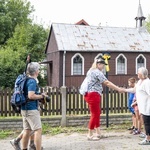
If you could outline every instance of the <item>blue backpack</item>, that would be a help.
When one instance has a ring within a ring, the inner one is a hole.
[[[26,74],[27,67],[30,62],[31,62],[30,55],[29,53],[26,59],[26,64],[25,68],[24,73],[19,75],[15,81],[14,91],[10,101],[11,105],[13,109],[16,113],[20,113],[21,110],[21,106],[27,103],[27,95],[25,95],[24,90],[24,86],[26,82],[27,79],[29,78]]]
[[[24,86],[26,81],[28,77],[27,77],[26,73],[22,73],[24,74],[20,74],[17,78],[15,82],[14,90],[13,94],[11,98],[11,101],[10,102],[12,106],[15,111],[16,112],[20,112],[20,107],[27,102],[27,97],[24,93]]]

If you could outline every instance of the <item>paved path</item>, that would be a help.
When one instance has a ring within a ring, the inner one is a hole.
[[[138,135],[134,135],[130,134],[126,131],[106,131],[102,131],[102,135],[105,136],[98,141],[87,141],[85,133],[78,133],[64,134],[66,133],[55,135],[56,136],[43,135],[43,139],[42,144],[44,146],[44,150],[150,150],[150,145],[143,145],[145,146],[138,145],[138,142],[141,140]],[[9,142],[9,139],[5,140],[0,140],[0,150],[13,150],[13,149]]]

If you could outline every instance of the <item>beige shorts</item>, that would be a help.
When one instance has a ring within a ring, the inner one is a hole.
[[[39,129],[43,128],[42,127],[41,123],[40,112],[37,110],[26,110],[28,111],[24,110],[21,110],[21,112],[23,119],[23,128],[27,130],[27,129],[34,130],[32,131]]]

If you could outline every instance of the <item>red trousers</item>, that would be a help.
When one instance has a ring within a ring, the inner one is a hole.
[[[87,93],[84,97],[84,98],[86,101],[88,103],[91,115],[89,123],[89,129],[93,130],[95,128],[100,127],[100,113],[101,113],[100,109],[101,95],[99,93],[95,92],[89,92],[91,93]]]

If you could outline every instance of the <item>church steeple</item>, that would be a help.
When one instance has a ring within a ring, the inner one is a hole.
[[[143,25],[143,20],[147,19],[145,18],[147,17],[144,17],[142,9],[140,2],[140,0],[139,0],[139,4],[137,16],[135,19],[136,21],[136,27],[139,28],[137,27],[142,27]]]

